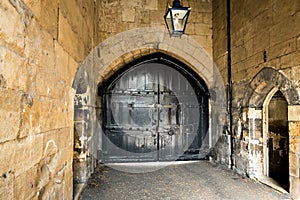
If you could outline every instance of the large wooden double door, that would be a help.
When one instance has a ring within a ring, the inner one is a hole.
[[[103,143],[104,162],[150,161],[165,160],[176,160],[182,157],[187,150],[192,149],[199,149],[207,145],[208,113],[208,95],[203,91],[188,80],[186,76],[177,69],[165,63],[156,60],[149,62],[143,63],[126,71],[113,81],[105,88],[103,96],[103,128],[104,132]]]

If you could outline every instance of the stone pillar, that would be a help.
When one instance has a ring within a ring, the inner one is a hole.
[[[262,139],[262,110],[260,109],[253,108],[249,108],[248,113],[248,126],[249,134],[248,138],[244,138],[249,141],[248,150],[249,148],[249,167],[248,172],[250,176],[250,177],[255,175],[262,174],[263,172],[263,151],[262,146],[263,148]]]
[[[300,197],[300,178],[299,174],[300,170],[300,164],[299,166],[300,160],[300,105],[291,105],[293,106],[288,106],[288,110],[289,132],[289,163],[290,185],[290,193],[292,197],[296,199]]]

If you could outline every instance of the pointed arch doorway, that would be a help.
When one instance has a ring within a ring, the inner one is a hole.
[[[154,55],[145,56],[127,65],[119,70],[99,87],[99,95],[102,96],[102,128],[104,132],[102,140],[103,148],[103,162],[110,162],[153,161],[159,161],[185,159],[193,159],[207,156],[200,153],[209,149],[208,119],[209,115],[209,105],[208,107],[209,96],[208,89],[204,81],[195,73],[182,63],[173,58],[163,54],[159,53]]]
[[[274,180],[283,188],[287,191],[289,191],[289,145],[288,110],[288,104],[282,92],[275,88],[270,93],[267,97],[264,104],[264,168],[264,175],[268,176]]]

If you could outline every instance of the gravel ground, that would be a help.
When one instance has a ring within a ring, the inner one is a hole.
[[[132,173],[119,171],[106,166],[100,165],[88,182],[79,199],[82,200],[144,200],[195,200],[203,199],[216,200],[221,199],[252,200],[263,200],[290,199],[288,195],[280,193],[269,187],[248,178],[242,177],[229,170],[225,169],[220,166],[204,161],[198,162],[186,162],[183,164],[170,165],[154,171],[145,173]]]

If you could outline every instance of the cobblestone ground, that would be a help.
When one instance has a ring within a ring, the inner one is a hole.
[[[170,165],[159,170],[146,173],[128,173],[120,171],[104,166],[98,166],[96,172],[88,182],[87,186],[83,191],[79,199],[82,200],[92,200],[96,199],[107,200],[149,200],[197,200],[201,199],[214,200],[220,199],[255,200],[264,200],[289,199],[289,196],[278,192],[269,187],[250,179],[239,176],[231,171],[209,162],[202,161],[198,162],[187,162],[183,164]]]

